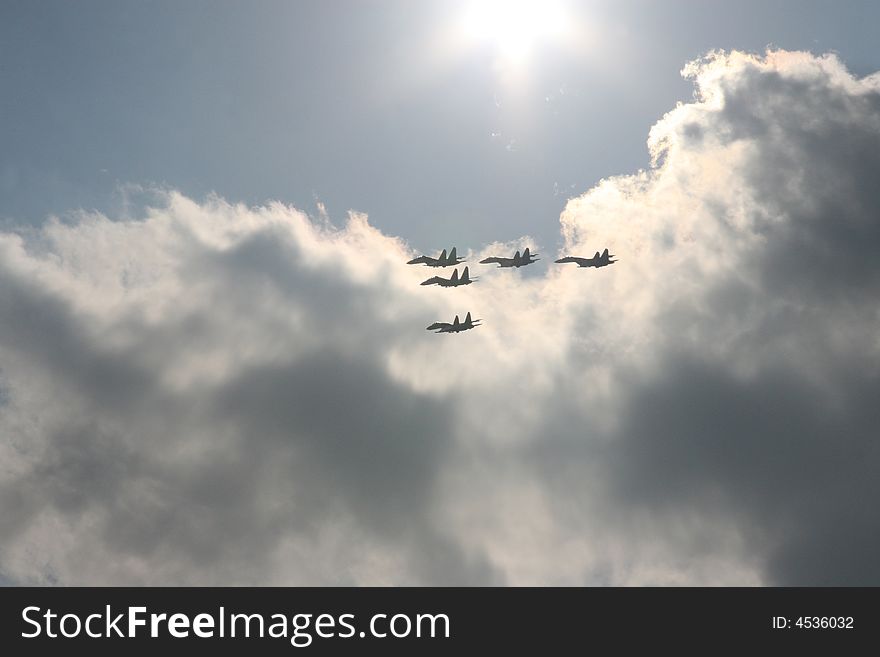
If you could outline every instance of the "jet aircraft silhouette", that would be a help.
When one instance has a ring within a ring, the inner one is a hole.
[[[490,264],[497,263],[501,268],[514,267],[518,268],[532,263],[539,259],[535,257],[539,254],[531,254],[528,247],[522,252],[522,256],[518,250],[512,258],[494,256],[485,258],[479,262],[482,264]]]
[[[407,264],[424,264],[431,267],[444,267],[456,265],[464,260],[464,258],[458,257],[456,251],[454,246],[448,256],[445,248],[437,259],[426,255],[422,255],[407,262]]]
[[[567,256],[554,261],[557,263],[576,263],[580,267],[603,267],[617,262],[617,260],[610,260],[615,256],[609,253],[607,247],[602,254],[597,251],[593,258],[586,258],[571,256]]]
[[[466,266],[460,278],[457,269],[455,269],[451,277],[447,279],[440,276],[434,276],[422,282],[421,285],[438,285],[442,287],[454,287],[462,285],[468,285],[479,279],[475,278],[470,278],[469,273],[469,268]]]
[[[434,330],[438,333],[456,333],[474,328],[480,325],[481,319],[472,320],[470,311],[468,312],[464,321],[465,322],[461,322],[457,314],[452,323],[444,322],[436,322],[427,327],[426,330]]]

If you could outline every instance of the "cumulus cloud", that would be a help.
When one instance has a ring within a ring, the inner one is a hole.
[[[674,108],[650,130],[651,169],[607,180],[568,204],[560,219],[565,252],[585,256],[609,246],[621,263],[599,271],[554,265],[538,277],[473,264],[489,250],[525,247],[526,240],[468,253],[478,283],[463,289],[422,288],[427,269],[403,265],[412,254],[403,241],[382,234],[357,213],[341,228],[281,204],[252,208],[165,192],[137,219],[84,214],[31,231],[0,233],[0,577],[18,583],[111,584],[880,584],[880,533],[876,399],[880,393],[880,187],[880,75],[855,79],[835,57],[779,51],[764,56],[717,52],[684,68],[697,86],[694,101]],[[423,327],[471,311],[485,326],[457,336],[427,334]]]

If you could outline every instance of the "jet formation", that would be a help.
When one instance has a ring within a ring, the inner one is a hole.
[[[492,256],[481,260],[479,264],[497,264],[499,268],[522,267],[533,263],[539,259],[527,248],[521,253],[517,250],[513,257]],[[426,330],[442,333],[458,333],[480,326],[481,319],[473,320],[469,311],[462,322],[457,314],[452,322],[433,322]],[[565,256],[555,261],[555,263],[575,263],[580,267],[591,267],[600,268],[616,263],[615,256],[606,248],[601,254],[597,251],[592,258]],[[410,260],[406,264],[423,264],[430,267],[445,267],[457,265],[466,260],[458,255],[454,246],[449,253],[444,249],[437,258],[423,255]],[[478,278],[470,278],[469,269],[466,265],[460,277],[456,266],[450,278],[434,276],[422,282],[421,286],[436,285],[443,287],[456,287],[473,283]]]
[[[617,260],[610,260],[615,256],[609,253],[607,247],[602,254],[597,251],[592,258],[587,258],[572,256],[566,256],[555,261],[555,263],[577,263],[579,267],[593,267],[600,268],[617,262]]]
[[[456,265],[464,261],[464,258],[457,256],[456,247],[453,247],[448,255],[445,248],[437,258],[425,255],[420,256],[407,262],[407,264],[422,264],[432,267],[444,267]],[[425,329],[443,333],[457,333],[477,327],[481,320],[472,320],[470,311],[468,312],[465,321],[461,322],[457,314],[452,323],[444,322],[435,322]],[[437,285],[441,287],[456,287],[470,284],[478,279],[470,279],[469,269],[466,265],[460,278],[457,267],[449,279],[439,276],[434,276],[422,282],[421,286],[432,285]]]

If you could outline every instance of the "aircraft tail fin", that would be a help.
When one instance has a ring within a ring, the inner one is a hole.
[[[520,259],[520,252],[518,249],[515,253],[514,258],[515,259],[517,260]]]
[[[469,281],[469,270],[467,266],[464,269],[464,270],[463,274],[461,278],[462,281],[467,282]]]
[[[458,315],[456,315],[454,319],[453,326],[457,326],[460,324],[460,320]]]
[[[452,275],[450,280],[453,281],[453,282],[458,281],[458,271],[459,270],[455,269]]]
[[[603,258],[606,259],[609,257],[609,251],[607,247],[603,252],[602,255]]]
[[[469,311],[466,316],[465,323],[467,324],[471,324],[472,322],[471,314]]]
[[[439,260],[444,261],[447,259],[447,253],[446,249],[443,249],[439,257]]]
[[[522,254],[522,256],[524,259],[528,259],[530,256],[530,251],[529,247],[526,247]]]
[[[457,252],[456,247],[453,247],[450,252],[449,255],[449,259],[453,262],[457,261]]]
[[[597,259],[599,259],[601,256],[599,252],[597,251],[595,254],[594,258]]]

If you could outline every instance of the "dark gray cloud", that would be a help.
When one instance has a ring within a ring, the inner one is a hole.
[[[115,221],[93,214],[25,236],[0,234],[0,458],[0,572],[7,581],[43,583],[698,584],[877,584],[880,516],[876,513],[880,376],[880,227],[880,77],[854,79],[836,58],[774,51],[763,56],[717,53],[685,69],[698,85],[697,99],[670,112],[653,129],[648,143],[657,165],[649,171],[607,180],[569,204],[561,219],[566,253],[588,254],[608,246],[621,263],[604,271],[553,268],[542,278],[487,270],[479,284],[463,290],[424,290],[404,244],[379,233],[357,214],[340,230],[281,205],[250,209],[211,199],[199,204],[173,192],[138,220]],[[453,337],[426,334],[424,325],[470,310],[486,321],[480,330]]]
[[[762,568],[768,583],[786,585],[858,585],[880,581],[880,572],[872,555],[880,548],[880,520],[872,502],[880,492],[875,473],[880,463],[876,431],[878,418],[873,401],[880,392],[877,377],[853,377],[843,395],[847,403],[835,406],[820,390],[804,383],[789,371],[767,369],[756,377],[737,381],[716,363],[694,362],[687,357],[671,358],[664,365],[662,379],[633,389],[625,420],[609,460],[616,495],[625,502],[665,515],[694,513],[740,526],[747,538],[766,558]]]
[[[877,300],[880,294],[880,195],[874,182],[880,175],[880,83],[877,77],[855,81],[834,57],[817,58],[801,53],[770,53],[764,59],[736,54],[712,57],[692,72],[702,87],[702,103],[677,109],[658,126],[665,160],[647,192],[620,203],[623,211],[638,209],[651,196],[675,206],[683,195],[696,195],[691,217],[660,218],[660,230],[677,237],[673,254],[649,245],[658,228],[640,224],[656,269],[677,281],[651,314],[652,368],[627,368],[620,374],[619,421],[607,435],[602,449],[590,451],[603,462],[614,508],[623,513],[647,512],[670,527],[683,518],[733,528],[744,542],[741,558],[752,560],[763,582],[788,585],[877,584],[880,574],[873,556],[880,547],[880,517],[871,501],[880,493],[873,473],[880,469],[876,399],[880,381]],[[682,548],[693,556],[720,548],[702,544]],[[703,190],[700,169],[716,188]],[[661,190],[667,178],[676,177],[676,188]],[[680,276],[691,269],[699,282]]]
[[[20,581],[175,582],[276,582],[275,577],[303,583],[381,581],[381,575],[357,575],[357,564],[391,553],[399,582],[491,583],[499,580],[485,556],[465,553],[434,519],[434,480],[454,443],[452,407],[444,397],[416,392],[391,378],[382,363],[381,340],[393,341],[403,322],[384,321],[375,314],[381,290],[350,283],[335,261],[305,267],[290,233],[268,223],[225,248],[185,245],[178,265],[162,274],[185,289],[157,320],[146,318],[140,303],[129,312],[103,309],[88,316],[74,291],[53,294],[50,282],[33,283],[11,266],[0,300],[5,352],[19,384],[49,391],[53,403],[39,411],[48,424],[18,438],[18,452],[3,482],[2,515],[7,548],[51,518],[72,532],[50,564],[19,572]],[[284,558],[277,550],[284,541],[311,543],[323,533],[341,532],[332,542],[347,558],[317,566],[318,553],[278,574],[263,566]],[[181,359],[203,360],[198,366],[225,370],[218,375],[170,383],[169,373]],[[33,410],[13,390],[10,417]],[[264,306],[274,298],[295,319],[274,317]],[[333,342],[334,329],[355,336],[348,346]],[[238,331],[248,338],[237,346],[223,342]],[[307,218],[292,213],[289,218],[314,231]],[[271,344],[283,329],[290,344]],[[251,363],[234,349],[254,351]],[[78,276],[66,270],[59,280]]]

